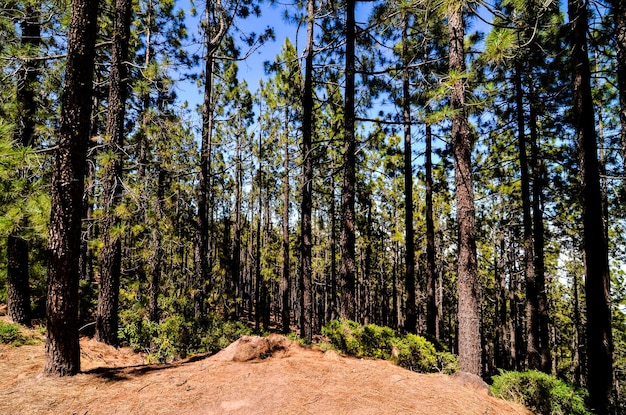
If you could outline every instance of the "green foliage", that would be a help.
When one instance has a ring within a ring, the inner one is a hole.
[[[216,315],[208,316],[200,322],[186,320],[182,315],[178,314],[167,317],[159,323],[155,323],[131,313],[124,313],[121,318],[122,322],[118,335],[121,341],[126,343],[135,350],[148,352],[148,361],[165,362],[186,357],[190,355],[205,353],[214,353],[224,348],[242,336],[252,334],[252,329],[241,322],[229,322]]]
[[[33,336],[25,335],[20,331],[20,326],[16,324],[10,323],[0,320],[0,344],[5,344],[14,346],[18,346],[31,344],[35,344],[39,343],[37,339]]]
[[[452,374],[458,371],[458,362],[455,356],[448,352],[437,352],[433,344],[424,338],[413,334],[408,334],[398,341],[395,345],[397,349],[397,363],[401,366],[417,372],[434,372],[441,371],[447,374]]]
[[[592,415],[585,405],[585,399],[587,394],[585,390],[578,390],[553,376],[537,371],[529,371],[527,372],[503,372],[499,375],[493,377],[493,383],[491,387],[492,394],[496,397],[520,403],[535,413],[543,415]]]
[[[19,326],[15,324],[6,323],[6,322],[0,320],[0,343],[5,344],[11,344],[17,341],[21,338],[19,331]]]
[[[434,345],[423,337],[412,334],[400,335],[390,328],[371,324],[362,326],[353,321],[342,319],[332,321],[322,329],[322,334],[326,336],[334,347],[341,352],[361,357],[371,357],[394,361],[401,366],[414,371],[423,373],[440,372],[450,374],[458,371],[458,364],[456,358],[450,353],[442,351],[437,351]]]
[[[339,350],[345,353],[355,355],[359,355],[359,350],[360,342],[359,337],[360,325],[352,320],[338,319],[340,320],[333,320],[324,327],[322,329],[322,334],[330,339],[331,344]]]

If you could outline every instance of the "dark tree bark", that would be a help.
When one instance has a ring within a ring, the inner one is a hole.
[[[315,0],[307,0],[307,39],[305,55],[305,64],[304,87],[302,98],[303,117],[302,122],[302,183],[301,220],[301,241],[299,285],[300,289],[300,336],[308,341],[312,340],[313,311],[312,298],[312,194],[313,172],[312,147],[313,123],[313,69],[314,47],[315,5]]]
[[[578,277],[575,273],[572,275],[573,303],[572,305],[573,309],[573,320],[575,333],[572,340],[573,345],[572,349],[573,353],[573,358],[572,358],[574,367],[573,384],[579,387],[583,384],[582,370],[583,366],[583,356],[581,352],[581,347],[583,342],[582,337],[582,329],[583,325],[580,312],[579,291],[579,284]]]
[[[214,102],[213,91],[215,60],[215,55],[232,21],[220,4],[207,3],[206,15],[205,42],[206,51],[205,56],[204,79],[205,80],[202,110],[202,124],[200,158],[200,174],[197,191],[198,199],[198,211],[196,221],[196,228],[194,254],[195,280],[193,284],[194,312],[197,321],[204,313],[204,303],[210,283],[212,268],[210,261],[211,256],[210,249],[209,203],[210,195],[210,179],[212,160],[212,141],[214,117]]]
[[[29,268],[28,249],[28,241],[13,235],[9,235],[7,247],[7,313],[9,318],[16,323],[27,326],[31,326],[30,290],[28,272]]]
[[[48,375],[64,376],[76,374],[80,369],[80,358],[78,328],[78,291],[82,201],[86,163],[86,150],[89,139],[92,102],[92,85],[97,27],[98,0],[74,0],[72,4],[72,14],[69,25],[67,59],[61,111],[61,117],[51,191],[51,214],[48,249],[49,253],[48,271],[46,359],[44,372]]]
[[[39,71],[38,60],[26,57],[17,70],[16,75],[17,79],[16,98],[17,112],[16,127],[14,135],[14,140],[21,145],[26,147],[34,145],[35,115],[36,117],[37,105],[35,100]],[[23,18],[20,23],[21,35],[20,41],[22,46],[28,49],[25,54],[27,57],[33,53],[31,49],[35,48],[41,44],[41,24],[39,20],[39,11],[32,5],[27,5],[24,9],[23,13]]]
[[[329,181],[330,191],[330,207],[329,212],[331,223],[331,239],[330,243],[331,247],[330,257],[331,277],[331,314],[330,319],[336,319],[339,315],[338,309],[339,307],[337,282],[337,216],[337,207],[335,174],[336,168],[334,154],[331,160],[331,172]]]
[[[15,322],[29,327],[31,323],[30,297],[29,280],[28,241],[13,234],[8,236],[7,245],[8,264],[7,273],[7,297],[8,315]],[[17,84],[15,101],[17,108],[16,127],[14,135],[15,142],[24,147],[33,146],[34,142],[35,119],[37,107],[35,99],[39,68],[36,59],[30,59],[26,57],[17,70]],[[29,49],[36,48],[41,42],[41,25],[39,21],[38,11],[35,7],[28,5],[24,8],[24,16],[20,23],[21,35],[21,44],[28,50],[24,53],[28,56],[33,52]]]
[[[480,290],[477,271],[474,197],[472,171],[472,141],[465,104],[465,86],[462,76],[465,72],[464,34],[465,28],[463,15],[464,3],[451,2],[448,8],[448,32],[450,41],[449,60],[449,68],[455,79],[451,92],[450,103],[452,111],[452,138],[455,163],[455,177],[458,227],[458,279],[457,283],[458,297],[458,349],[460,370],[481,376],[481,366],[480,304],[479,300]]]
[[[547,374],[551,372],[551,362],[548,301],[546,292],[545,271],[545,236],[543,214],[543,189],[545,181],[545,172],[539,152],[539,142],[537,123],[536,98],[531,79],[530,86],[530,132],[532,180],[532,212],[533,228],[535,284],[538,302],[538,319],[539,351],[541,363],[540,369]]]
[[[497,239],[494,244],[494,252],[496,252],[495,265],[496,296],[495,307],[496,330],[494,342],[495,366],[506,370],[511,368],[510,352],[507,341],[507,326],[508,322],[507,313],[507,301],[508,297],[506,283],[506,277],[504,274],[504,236],[502,232],[497,232]]]
[[[212,149],[213,113],[213,83],[214,55],[216,48],[208,39],[205,61],[205,85],[202,112],[202,127],[200,157],[200,175],[198,185],[198,208],[194,252],[195,280],[193,285],[194,293],[194,313],[197,321],[204,313],[204,302],[206,294],[206,285],[210,279],[209,224],[208,204],[210,189],[210,176]],[[207,39],[210,35],[207,31]]]
[[[587,385],[589,392],[589,403],[592,410],[599,415],[610,414],[613,378],[612,337],[610,299],[610,280],[608,258],[608,245],[605,234],[605,224],[603,220],[602,195],[600,181],[594,110],[591,88],[591,76],[587,46],[588,17],[585,2],[581,0],[568,0],[568,11],[571,28],[571,59],[573,90],[573,117],[577,134],[582,190],[585,271],[586,275],[585,286],[587,310],[587,343],[588,365]]]
[[[285,113],[284,158],[283,163],[283,201],[282,252],[283,260],[282,267],[281,286],[282,308],[281,306],[282,328],[283,333],[288,334],[290,331],[290,317],[291,313],[290,302],[291,283],[290,268],[291,268],[289,230],[290,226],[289,215],[290,211],[289,207],[290,199],[289,166],[290,162],[289,143],[289,121],[288,110]]]
[[[342,191],[342,208],[340,245],[341,253],[340,273],[341,285],[341,298],[340,317],[353,320],[356,318],[356,254],[355,215],[356,173],[356,148],[355,125],[355,43],[356,36],[355,17],[355,0],[346,0],[346,50],[345,88],[343,168],[344,172]]]
[[[611,9],[611,13],[613,17],[614,25],[614,36],[617,53],[617,71],[618,85],[620,104],[620,109],[619,113],[621,126],[622,157],[626,160],[626,6],[623,0],[610,0]]]
[[[524,272],[526,292],[526,330],[527,348],[528,368],[534,370],[541,370],[541,363],[539,337],[538,294],[535,275],[533,225],[531,213],[530,186],[530,181],[528,165],[527,144],[525,129],[525,113],[523,105],[522,72],[521,62],[516,62],[514,78],[516,102],[518,146],[520,169],[523,222]]]
[[[426,232],[426,282],[427,286],[426,309],[426,331],[431,337],[438,338],[437,324],[438,320],[438,311],[436,299],[436,281],[435,236],[433,214],[433,187],[432,164],[432,130],[430,124],[426,124],[425,171],[425,210]]]
[[[405,232],[405,282],[407,294],[406,303],[406,307],[405,330],[410,333],[417,333],[416,287],[415,278],[415,251],[413,217],[413,184],[411,122],[411,101],[409,69],[408,24],[408,16],[405,14],[402,21],[402,49],[403,71],[403,112],[404,156]]]
[[[97,312],[96,317],[96,340],[107,344],[118,346],[118,333],[119,322],[118,312],[119,304],[119,291],[121,267],[121,239],[112,235],[114,228],[120,223],[114,212],[121,201],[122,189],[121,183],[122,175],[122,163],[124,140],[124,124],[126,111],[127,87],[127,72],[126,62],[128,55],[132,0],[116,0],[115,9],[113,42],[111,56],[110,81],[108,99],[108,112],[106,130],[107,146],[112,155],[111,159],[104,167],[104,177],[103,192],[104,210],[101,228],[103,244],[100,260],[101,270]]]
[[[241,266],[241,245],[242,223],[241,219],[242,201],[241,193],[242,191],[242,175],[241,144],[238,134],[236,138],[235,157],[235,196],[234,219],[234,225],[231,252],[231,278],[233,285],[233,289],[236,299],[232,320],[236,319],[241,314],[241,305],[238,300],[242,295]]]

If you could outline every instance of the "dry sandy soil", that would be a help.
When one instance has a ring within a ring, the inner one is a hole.
[[[476,383],[461,377],[452,377],[441,374],[417,374],[385,361],[342,357],[332,351],[323,352],[314,348],[303,347],[275,334],[267,338],[242,338],[216,355],[196,357],[169,365],[146,365],[144,356],[124,348],[116,349],[85,338],[81,340],[81,373],[71,378],[43,377],[44,344],[17,347],[0,345],[0,414],[177,414],[360,414],[485,415],[532,415],[520,406],[491,397]]]

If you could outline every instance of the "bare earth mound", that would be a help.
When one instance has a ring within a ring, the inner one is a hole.
[[[195,358],[169,365],[143,365],[144,357],[126,349],[115,349],[88,339],[81,339],[82,373],[71,378],[51,378],[42,376],[44,361],[44,346],[0,346],[0,414],[254,414],[358,414],[495,415],[532,414],[521,407],[489,396],[466,381],[440,374],[426,375],[411,372],[385,361],[341,357],[336,352],[325,352],[301,346],[281,336],[273,335],[268,338],[244,337],[214,356]]]

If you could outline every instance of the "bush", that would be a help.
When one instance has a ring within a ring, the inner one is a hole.
[[[361,328],[359,324],[350,320],[340,319],[338,320],[333,320],[322,328],[322,334],[327,337],[328,337],[332,345],[342,352],[353,355],[359,355],[360,340],[359,340]]]
[[[426,373],[442,371],[448,374],[452,374],[458,370],[458,364],[456,359],[452,354],[445,352],[438,352],[433,344],[424,338],[413,334],[402,336],[390,328],[371,324],[362,326],[353,321],[342,319],[332,321],[322,329],[322,334],[326,336],[336,349],[346,354],[362,357],[371,357],[394,361],[401,366],[414,371]]]
[[[29,333],[24,334],[21,330],[19,324],[10,323],[0,320],[0,344],[7,344],[15,346],[30,345],[39,344],[41,341],[37,334],[38,333],[28,334]]]
[[[407,334],[404,338],[398,341],[396,345],[398,349],[397,358],[397,363],[401,366],[413,371],[427,373],[438,371],[438,362],[436,350],[432,344],[422,337],[412,334]]]
[[[491,387],[492,394],[496,397],[520,403],[535,413],[542,415],[592,415],[585,405],[586,391],[577,389],[553,376],[537,371],[529,371],[527,372],[503,372],[499,375],[493,377],[493,383]]]
[[[165,318],[161,323],[155,323],[132,313],[122,314],[121,327],[118,333],[120,340],[126,343],[135,350],[148,353],[148,361],[154,361],[165,362],[186,357],[190,355],[201,353],[214,353],[224,348],[243,335],[252,334],[252,329],[240,322],[226,322],[219,316],[215,315],[207,316],[200,322],[186,320],[183,316],[175,315]]]
[[[379,326],[372,324],[363,326],[360,335],[360,350],[361,355],[371,357],[389,360],[393,355],[394,346],[397,341],[397,336],[394,330],[388,327]]]
[[[200,340],[200,351],[204,353],[216,353],[229,345],[244,335],[252,335],[253,331],[249,326],[239,321],[232,322],[228,321],[224,321],[218,315],[210,317],[201,331]]]
[[[13,343],[18,342],[23,338],[20,334],[19,327],[18,325],[4,322],[0,320],[0,343],[5,344],[15,344]]]

